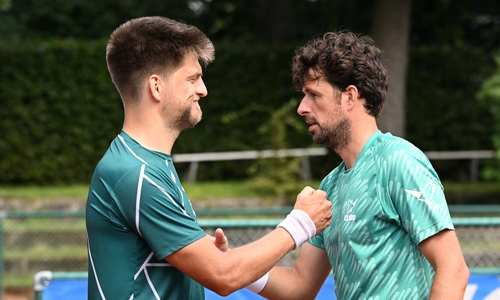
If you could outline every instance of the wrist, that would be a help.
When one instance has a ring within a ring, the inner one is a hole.
[[[316,228],[314,223],[307,213],[301,210],[295,209],[290,212],[290,214],[277,226],[284,228],[291,236],[294,241],[296,250],[299,247],[304,243],[316,235]]]

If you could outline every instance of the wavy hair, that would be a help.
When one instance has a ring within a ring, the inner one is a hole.
[[[312,40],[302,47],[297,48],[292,63],[292,73],[294,86],[299,90],[303,88],[305,80],[316,79],[322,76],[333,86],[341,91],[345,91],[349,85],[354,85],[360,93],[360,97],[365,99],[365,108],[370,115],[378,118],[388,94],[388,77],[386,69],[382,66],[381,59],[382,51],[375,46],[373,39],[368,36],[361,36],[351,32],[329,32],[318,38]],[[310,70],[315,74],[316,78],[311,78]]]

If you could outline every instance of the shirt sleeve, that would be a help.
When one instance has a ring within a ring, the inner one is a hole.
[[[398,151],[387,157],[381,172],[386,174],[381,175],[382,182],[378,183],[382,186],[386,185],[385,189],[389,195],[388,200],[383,205],[387,213],[393,217],[410,235],[413,241],[418,244],[427,238],[445,229],[454,229],[451,219],[441,183],[436,173],[425,155],[417,148],[415,147]]]
[[[159,260],[163,258],[207,235],[199,226],[195,217],[187,212],[192,209],[190,205],[180,200],[182,196],[174,182],[166,175],[157,173],[143,164],[140,169],[130,172],[119,182],[115,188],[114,202],[120,215],[130,230],[135,232],[143,238]]]

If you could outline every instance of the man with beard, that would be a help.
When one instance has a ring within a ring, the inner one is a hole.
[[[256,292],[261,290],[267,279],[267,273],[283,256],[320,232],[331,222],[331,204],[326,198],[326,193],[307,187],[299,194],[293,211],[269,234],[250,244],[228,251],[227,242],[222,231],[217,229],[215,238],[208,236],[198,224],[194,210],[181,184],[170,155],[174,143],[181,132],[196,125],[202,118],[199,100],[208,94],[202,78],[202,64],[206,65],[214,59],[214,48],[210,40],[197,28],[160,17],[145,17],[128,21],[113,32],[106,49],[106,61],[112,80],[121,96],[125,112],[123,128],[96,167],[90,186],[86,209],[89,263],[88,299],[204,299],[204,286],[224,296],[245,286]]]
[[[277,266],[271,270],[267,284],[260,294],[270,299],[314,299],[328,275],[333,270],[336,296],[341,300],[371,299],[463,299],[469,275],[451,220],[440,180],[423,152],[404,139],[379,131],[376,122],[387,96],[388,75],[381,63],[381,52],[370,37],[347,32],[331,32],[297,49],[292,66],[294,84],[305,94],[298,108],[299,115],[303,116],[315,143],[331,147],[344,161],[321,181],[319,189],[325,191],[332,202],[332,224],[321,233],[303,245],[295,263],[291,268]]]

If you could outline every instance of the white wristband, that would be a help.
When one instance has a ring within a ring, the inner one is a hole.
[[[258,293],[263,290],[263,289],[267,283],[269,277],[269,273],[266,273],[265,275],[253,283],[247,286],[246,288],[255,293]]]
[[[295,250],[299,247],[304,243],[316,235],[316,228],[314,223],[307,213],[301,210],[295,209],[290,212],[290,214],[277,226],[284,228],[292,237],[295,243]]]

